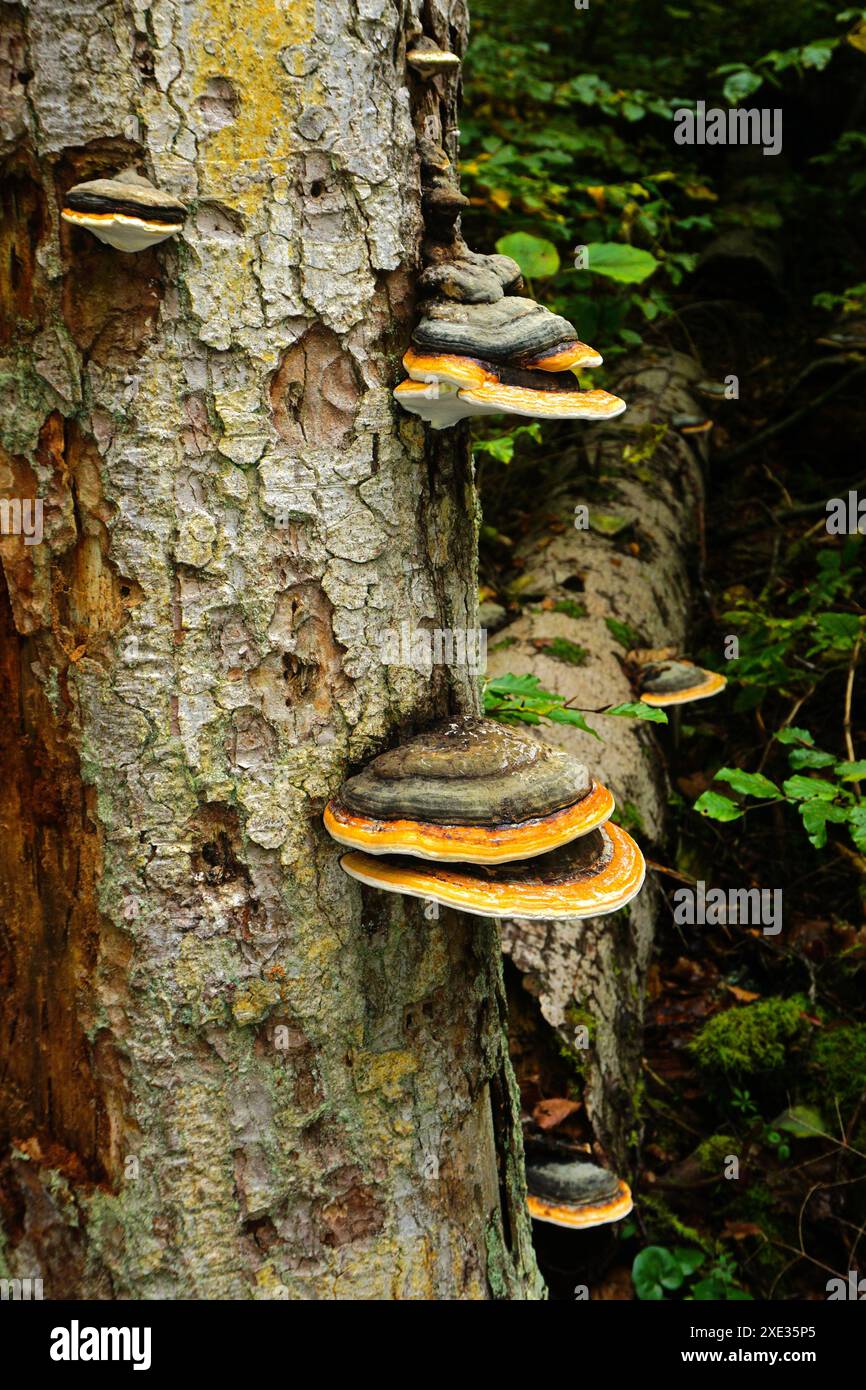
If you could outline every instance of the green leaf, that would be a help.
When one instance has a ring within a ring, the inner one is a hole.
[[[584,716],[578,711],[560,706],[553,708],[546,713],[551,722],[566,724],[576,727],[602,741],[600,736],[587,722]]]
[[[820,750],[811,748],[798,748],[791,751],[789,755],[789,762],[791,767],[796,770],[803,768],[819,768],[829,766],[836,763],[836,755],[824,752]]]
[[[530,674],[518,675],[511,673],[505,673],[488,681],[487,691],[497,694],[532,694],[539,693],[540,681],[539,677]]]
[[[823,848],[828,840],[826,827],[828,822],[840,823],[849,819],[849,809],[818,799],[801,802],[799,809],[802,820],[811,842],[815,848]]]
[[[697,1301],[723,1301],[726,1296],[726,1285],[723,1279],[715,1275],[709,1277],[693,1285],[692,1298]]]
[[[769,779],[758,773],[749,773],[736,768],[723,767],[715,775],[715,780],[724,782],[731,786],[738,794],[759,798],[766,798],[779,799],[781,795],[777,786]]]
[[[827,612],[817,615],[816,624],[827,637],[836,645],[849,645],[855,641],[861,627],[861,620],[856,614]]]
[[[783,744],[793,744],[799,742],[807,744],[810,746],[814,746],[814,737],[808,730],[795,727],[789,727],[778,730],[773,737],[779,742]]]
[[[556,273],[560,267],[560,257],[555,245],[549,241],[525,232],[513,232],[496,241],[496,252],[510,257],[517,262],[523,274],[531,279],[548,277]]]
[[[659,1301],[664,1299],[665,1289],[674,1290],[680,1288],[683,1282],[683,1275],[679,1263],[668,1249],[658,1246],[648,1246],[637,1254],[632,1267],[632,1279],[638,1299],[642,1300]]]
[[[734,821],[742,817],[744,813],[733,801],[726,797],[712,791],[705,791],[694,803],[693,809],[710,819],[722,822],[729,822]]]
[[[825,779],[812,778],[801,776],[792,776],[782,783],[785,795],[791,799],[800,801],[816,799],[826,801],[833,801],[837,794],[837,788],[830,782]]]
[[[763,77],[748,69],[741,69],[726,78],[723,88],[723,93],[726,101],[732,106],[737,106],[763,85]]]
[[[836,774],[840,776],[842,781],[856,781],[866,777],[866,760],[860,760],[858,761],[837,763],[834,770]]]
[[[606,715],[614,717],[626,717],[667,724],[669,720],[663,709],[651,706],[642,701],[626,702],[607,708],[602,712]]]
[[[623,284],[638,284],[648,279],[658,267],[659,262],[653,255],[645,250],[622,243],[607,242],[587,244],[587,268],[593,273],[601,275]]]
[[[473,440],[473,453],[487,453],[499,462],[507,464],[511,462],[514,454],[515,441],[513,435],[505,435],[492,438]]]
[[[839,40],[832,38],[818,40],[803,47],[801,51],[801,58],[804,66],[814,68],[819,71],[823,70],[831,60],[833,51]]]
[[[543,689],[537,676],[505,673],[488,681],[484,691],[484,712],[504,723],[524,723],[536,725],[543,719],[576,727],[602,741],[600,735],[588,725],[583,714],[579,711],[566,708],[563,695]]]
[[[629,517],[623,517],[590,509],[588,517],[590,528],[597,533],[607,536],[616,536],[630,527],[633,523],[633,519]]]
[[[848,813],[848,827],[851,838],[857,849],[866,853],[866,803],[851,807]]]
[[[705,1255],[701,1250],[683,1247],[675,1247],[671,1253],[679,1265],[684,1277],[688,1277],[696,1271],[704,1261]]]
[[[792,1135],[797,1138],[814,1138],[818,1136],[827,1134],[827,1126],[820,1112],[816,1108],[803,1105],[797,1105],[787,1109],[773,1122],[776,1128]]]

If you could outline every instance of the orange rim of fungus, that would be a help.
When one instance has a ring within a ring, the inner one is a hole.
[[[515,823],[503,823],[489,827],[424,822],[407,819],[384,820],[353,813],[333,799],[325,808],[324,823],[330,835],[341,844],[373,854],[408,854],[435,861],[492,864],[536,857],[597,829],[607,821],[616,805],[613,794],[600,783],[595,782],[585,797],[546,816]]]
[[[726,677],[718,673],[700,670],[700,674],[705,678],[699,683],[682,691],[670,692],[647,692],[640,694],[641,701],[655,707],[663,707],[708,698],[720,692],[727,684]]]
[[[354,851],[341,857],[341,865],[349,875],[370,886],[433,901],[474,915],[551,920],[597,916],[619,910],[639,892],[645,878],[645,861],[639,847],[627,833],[616,825],[607,825],[598,831],[609,843],[612,851],[610,859],[595,875],[585,874],[575,880],[548,884],[499,882],[462,872],[464,865],[437,865],[435,869],[392,862]]]
[[[576,340],[560,346],[552,351],[541,353],[528,360],[524,365],[529,369],[555,373],[568,370],[577,371],[581,369],[600,366],[603,360],[599,352],[580,341]]]
[[[62,213],[63,219],[77,225],[87,226],[93,223],[103,224],[116,223],[140,228],[150,231],[176,232],[180,229],[181,223],[165,223],[154,220],[149,220],[126,213],[116,212],[101,213],[97,212],[79,212],[73,209],[63,208]]]
[[[536,390],[529,387],[507,385],[500,382],[488,382],[476,388],[461,389],[458,394],[461,399],[500,410],[504,412],[532,417],[603,419],[613,418],[626,410],[626,402],[605,391],[597,389],[583,391],[575,389]]]
[[[602,1204],[583,1206],[571,1206],[559,1204],[531,1195],[527,1199],[527,1207],[532,1219],[574,1229],[587,1228],[608,1223],[622,1219],[633,1210],[633,1201],[630,1187],[622,1180],[618,1180],[618,1191],[616,1196]]]

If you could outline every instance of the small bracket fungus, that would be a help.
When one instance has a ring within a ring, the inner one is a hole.
[[[448,74],[456,72],[461,67],[461,60],[456,54],[442,49],[431,39],[425,36],[417,39],[406,53],[406,61],[422,78],[427,79],[443,73]]]
[[[88,229],[101,241],[126,252],[136,252],[156,244],[177,233],[182,226],[186,210],[183,203],[156,187],[132,168],[126,168],[113,177],[83,182],[70,188],[64,199],[61,215],[65,222]]]
[[[725,676],[699,667],[690,661],[683,659],[657,661],[642,668],[639,677],[641,702],[657,707],[674,706],[711,697],[723,690],[727,682]]]
[[[637,844],[619,827],[609,823],[549,852],[529,859],[496,864],[429,864],[407,856],[379,856],[353,852],[343,856],[340,863],[347,874],[370,886],[431,901],[475,915],[544,920],[570,920],[603,915],[619,910],[641,890],[645,874],[645,861]]]
[[[334,840],[372,855],[398,854],[462,864],[499,864],[544,854],[596,829],[608,819],[615,805],[611,792],[593,781],[586,767],[564,752],[489,719],[461,719],[442,724],[375,758],[360,774],[349,779],[326,808],[323,822]]]
[[[574,1229],[586,1229],[621,1220],[631,1212],[633,1203],[629,1186],[610,1172],[588,1162],[581,1161],[563,1162],[527,1163],[528,1211],[534,1220]]]

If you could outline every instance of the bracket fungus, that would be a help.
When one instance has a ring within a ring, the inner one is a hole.
[[[646,864],[636,842],[620,827],[608,823],[549,852],[529,859],[489,864],[477,863],[423,864],[409,856],[375,856],[355,851],[341,857],[341,866],[352,877],[372,887],[432,901],[475,915],[545,920],[571,920],[604,915],[621,909],[642,889]]]
[[[99,240],[125,252],[136,252],[157,244],[178,232],[183,224],[186,210],[182,202],[156,187],[132,168],[126,168],[110,178],[102,178],[80,183],[70,188],[64,199],[61,216],[64,221],[91,231]]]
[[[630,1187],[614,1174],[591,1163],[583,1161],[559,1162],[527,1163],[528,1211],[534,1220],[572,1229],[587,1229],[623,1219],[634,1208]]]
[[[612,794],[592,778],[586,767],[562,751],[489,719],[468,718],[448,721],[375,758],[361,773],[349,779],[325,808],[324,825],[333,838],[352,850],[339,861],[345,872],[362,883],[388,891],[433,901],[476,915],[573,920],[618,911],[641,889],[646,867],[639,847],[623,829],[607,824],[615,803]]]
[[[408,411],[418,415],[435,429],[449,428],[464,418],[479,415],[503,414],[540,419],[612,419],[627,408],[624,401],[602,390],[581,391],[571,374],[602,365],[602,356],[582,342],[571,322],[518,292],[524,285],[519,265],[507,256],[472,253],[455,228],[462,198],[445,151],[425,140],[421,144],[424,213],[437,224],[436,234],[423,246],[427,264],[419,277],[419,289],[425,298],[409,350],[402,361],[409,376],[394,389],[395,399]]]
[[[674,706],[711,697],[719,693],[727,685],[726,676],[707,670],[686,659],[655,661],[643,667],[639,677],[641,701],[655,707]]]
[[[423,36],[415,40],[413,46],[406,52],[406,61],[423,78],[430,78],[443,73],[448,74],[456,72],[461,67],[461,59],[451,51],[441,49],[430,37]]]
[[[601,826],[615,808],[612,793],[593,781],[586,767],[564,752],[496,722],[478,718],[447,721],[376,757],[361,773],[349,779],[325,809],[324,824],[337,842],[370,855],[410,855],[431,860],[494,865],[541,855]]]

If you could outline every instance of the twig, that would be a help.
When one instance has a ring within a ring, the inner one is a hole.
[[[783,420],[764,429],[716,460],[719,465],[726,465],[748,453],[768,440],[787,430],[801,419],[818,409],[866,371],[866,362],[862,362],[846,375],[835,383],[819,396],[807,402]]]
[[[850,762],[855,762],[855,753],[852,735],[852,705],[854,677],[863,636],[862,620],[852,654],[847,676],[844,710],[843,733]],[[860,801],[861,791],[859,782],[855,781],[851,786],[856,799]]]
[[[689,885],[696,885],[698,881],[694,878],[678,871],[657,863],[647,857],[646,864],[649,869]]]
[[[758,500],[758,504],[767,515],[773,524],[781,525],[786,521],[820,512],[826,514],[826,500],[773,510]],[[741,536],[761,528],[766,524],[761,520],[756,520],[744,525],[737,525],[724,528],[719,534],[722,539],[728,536]],[[866,479],[862,479],[850,489],[858,492],[866,487]],[[823,517],[810,530],[817,530],[826,523]]]

